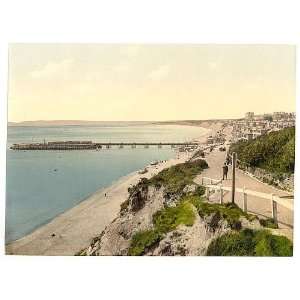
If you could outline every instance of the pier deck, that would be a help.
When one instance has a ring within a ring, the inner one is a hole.
[[[161,149],[164,146],[171,146],[172,148],[179,147],[197,147],[200,143],[190,142],[184,142],[186,143],[180,142],[98,142],[94,143],[90,141],[71,141],[65,142],[60,142],[35,143],[21,144],[13,144],[9,149],[16,150],[95,150],[104,148],[109,149],[113,147],[123,148],[127,146],[134,148],[141,146],[145,148],[149,148],[151,146],[156,146]]]

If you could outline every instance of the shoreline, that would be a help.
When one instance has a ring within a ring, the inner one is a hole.
[[[139,174],[139,170],[126,175],[118,179],[106,188],[102,188],[94,192],[75,206],[60,214],[47,223],[37,228],[32,232],[17,240],[10,242],[4,246],[6,254],[17,255],[73,255],[88,245],[94,237],[100,234],[104,229],[118,214],[120,210],[120,204],[126,200],[128,196],[128,187],[137,183],[143,177],[150,178],[162,170],[176,164],[186,161],[194,152],[182,153],[177,152],[176,156],[155,166],[147,166],[148,172],[144,174]],[[205,128],[209,130],[197,139],[201,145],[205,141],[208,136],[214,133],[215,128]]]

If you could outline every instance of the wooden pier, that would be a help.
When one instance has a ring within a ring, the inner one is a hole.
[[[18,144],[14,144],[9,148],[12,150],[99,150],[104,148],[109,149],[115,147],[121,149],[125,147],[129,147],[134,148],[141,147],[148,148],[152,146],[157,146],[155,147],[161,148],[164,146],[169,146],[172,148],[178,147],[189,148],[196,148],[200,144],[193,142],[188,142],[184,143],[180,142],[123,142],[96,142],[96,143],[89,141],[66,141],[68,142],[60,141],[53,142],[36,143]]]

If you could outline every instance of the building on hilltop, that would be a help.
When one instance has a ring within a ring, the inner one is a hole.
[[[264,116],[262,115],[255,115],[254,114],[253,119],[257,121],[261,121],[264,120]]]
[[[273,115],[273,119],[276,120],[286,119],[288,117],[288,113],[282,112],[274,112]]]
[[[245,115],[245,119],[252,120],[254,117],[254,112],[247,112]]]

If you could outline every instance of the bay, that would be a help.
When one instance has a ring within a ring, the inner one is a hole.
[[[94,142],[183,142],[197,138],[208,131],[199,127],[168,125],[104,126],[72,126],[50,127],[8,127],[7,152],[6,201],[6,243],[20,238],[53,219],[54,217],[75,206],[97,190],[108,186],[121,177],[138,170],[155,160],[164,160],[175,156],[175,151],[166,146],[161,149],[156,147],[131,149],[126,147],[122,149],[115,148],[98,151],[89,150],[83,151],[17,151],[9,150],[9,146],[14,143],[65,140],[90,140]]]

